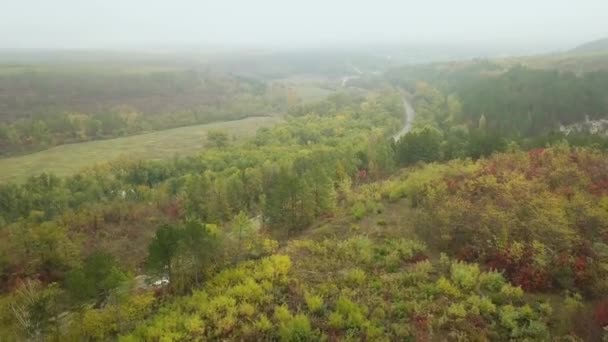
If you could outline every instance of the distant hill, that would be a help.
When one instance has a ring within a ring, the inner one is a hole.
[[[589,42],[581,45],[569,51],[572,52],[580,53],[595,52],[608,52],[608,38],[603,38],[605,39],[601,39]]]

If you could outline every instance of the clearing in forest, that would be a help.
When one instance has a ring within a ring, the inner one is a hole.
[[[46,172],[53,173],[59,176],[64,176],[72,174],[85,167],[119,158],[124,155],[131,155],[144,159],[163,159],[170,158],[177,154],[182,155],[193,154],[200,151],[204,146],[206,133],[210,130],[222,130],[226,132],[232,137],[243,138],[253,136],[259,128],[271,126],[279,120],[275,117],[251,117],[246,119],[183,127],[114,139],[93,141],[57,146],[43,151],[21,156],[0,159],[0,183],[11,181],[22,181],[31,176]]]

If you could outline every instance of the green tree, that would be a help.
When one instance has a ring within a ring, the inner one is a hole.
[[[441,152],[442,136],[441,132],[436,129],[427,127],[407,133],[396,144],[396,157],[401,165],[410,165],[420,161],[429,162],[441,160]]]
[[[236,242],[236,258],[237,262],[241,260],[241,257],[243,253],[244,246],[244,242],[252,240],[254,237],[254,231],[253,226],[249,218],[245,212],[241,211],[234,218],[231,225],[231,233],[233,237]]]
[[[211,262],[212,258],[219,246],[218,235],[213,231],[212,226],[204,224],[196,220],[190,220],[184,224],[183,228],[180,233],[180,247],[179,254],[189,260],[193,268],[192,272],[194,276],[195,282],[198,286],[200,283],[201,273]]]
[[[111,291],[127,280],[127,275],[120,270],[120,266],[113,256],[109,254],[101,252],[96,252],[85,259],[83,266],[73,270],[68,273],[65,280],[65,286],[73,298],[79,301],[89,299],[95,298],[100,301],[105,299]]]
[[[296,231],[305,227],[313,221],[315,208],[314,197],[310,185],[306,179],[298,175],[289,167],[284,166],[273,173],[272,180],[265,192],[265,199],[264,217],[271,228],[284,230],[284,234],[287,236]]]
[[[58,302],[61,292],[56,282],[44,288],[40,282],[27,280],[15,292],[10,303],[10,307],[18,328],[24,336],[31,340],[39,340],[46,334],[51,332],[58,325],[57,317],[60,312],[60,307]]]
[[[149,267],[154,271],[162,273],[166,271],[170,282],[171,282],[173,274],[173,264],[178,253],[180,238],[180,231],[171,225],[162,225],[157,231],[148,249],[148,257],[147,262]]]
[[[229,138],[228,134],[224,131],[218,130],[210,130],[207,132],[207,136],[206,138],[208,147],[209,146],[219,148],[224,148],[228,146],[229,144]]]

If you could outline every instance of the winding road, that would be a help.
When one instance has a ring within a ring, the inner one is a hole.
[[[407,94],[401,88],[402,96],[402,100],[404,108],[404,125],[401,130],[392,136],[393,140],[397,141],[406,134],[412,129],[412,125],[416,116],[416,112],[415,111],[410,103],[407,98]],[[350,80],[351,80],[360,78],[364,73],[357,67],[349,63],[348,62],[348,66],[357,73],[353,75],[344,76],[342,79],[341,86],[345,88]]]

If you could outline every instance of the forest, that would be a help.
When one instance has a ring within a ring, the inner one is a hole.
[[[47,66],[34,67],[0,66],[0,155],[22,154],[64,144],[112,138],[177,127],[221,121],[241,119],[246,117],[274,115],[287,109],[289,104],[295,104],[297,95],[284,85],[267,83],[257,79],[231,75],[227,72],[212,71],[209,66],[182,64],[176,66],[154,65],[90,65],[69,67],[55,64]]]
[[[470,127],[477,127],[482,116],[488,129],[499,131],[504,135],[522,138],[545,135],[552,132],[559,132],[560,126],[604,118],[608,108],[606,89],[608,85],[608,72],[604,70],[578,73],[556,69],[542,69],[526,67],[522,64],[510,65],[501,65],[494,61],[478,60],[469,62],[440,64],[441,65],[408,66],[395,69],[387,76],[392,83],[414,92],[418,89],[420,81],[429,84],[446,94],[456,96],[463,108],[459,117],[452,118],[459,124],[465,124]]]
[[[337,89],[321,101],[302,101],[294,90],[263,78],[200,69],[145,72],[0,72],[1,90],[0,154],[25,153],[52,146],[256,115],[281,115],[275,126],[260,128],[252,137],[236,140],[225,130],[210,131],[205,137],[205,149],[198,154],[153,160],[131,156],[93,165],[65,178],[44,172],[20,182],[0,182],[0,340],[83,341],[597,341],[607,340],[608,312],[608,136],[586,132],[560,132],[559,126],[608,116],[608,74],[545,70],[474,60],[463,68],[453,63],[387,68],[384,74],[365,75]],[[405,125],[404,101],[410,101],[416,113],[411,130],[396,139],[391,138]],[[348,67],[326,58],[332,78]],[[268,67],[285,56],[266,59],[260,74],[268,75]],[[307,58],[293,69],[311,67]],[[254,68],[255,59],[239,67]]]

